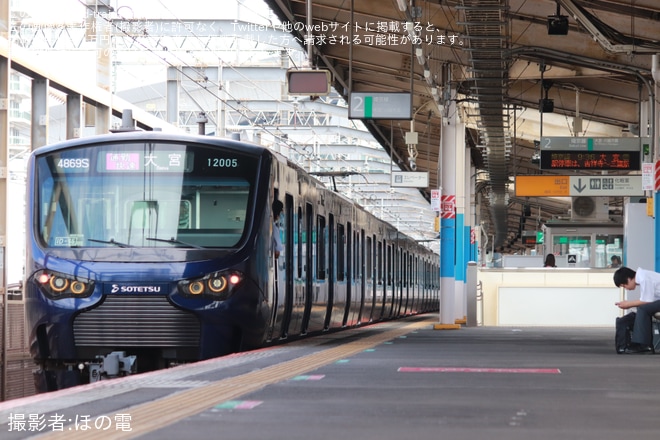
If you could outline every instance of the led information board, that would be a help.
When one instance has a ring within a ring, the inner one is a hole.
[[[559,170],[563,169],[582,170],[607,170],[636,171],[641,170],[642,152],[650,149],[650,138],[627,137],[542,137],[540,141],[540,170]]]
[[[607,170],[636,171],[641,169],[641,155],[640,151],[587,151],[573,150],[569,151],[541,150],[540,155],[540,169],[545,170],[573,169],[584,170]]]

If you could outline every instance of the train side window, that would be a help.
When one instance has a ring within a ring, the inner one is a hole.
[[[305,250],[306,256],[304,262],[304,270],[307,277],[313,279],[314,277],[313,269],[312,265],[314,260],[314,253],[316,249],[314,248],[315,236],[313,210],[311,203],[306,203],[305,208],[305,229],[303,237],[305,242]]]
[[[346,232],[345,236],[346,240],[345,245],[346,253],[345,268],[346,272],[345,276],[346,280],[350,283],[354,278],[353,271],[354,273],[353,264],[353,257],[354,253],[353,248],[353,235],[352,224],[349,222],[347,222]]]
[[[333,214],[329,214],[328,221],[328,239],[327,243],[328,251],[328,261],[327,259],[328,267],[328,278],[331,282],[328,289],[332,290],[333,286],[333,282],[336,281],[336,260],[335,260],[337,244],[336,241],[336,227],[335,218]]]
[[[395,246],[394,251],[394,278],[396,286],[401,286],[402,278],[401,262],[402,256],[401,248]]]
[[[413,258],[413,281],[414,285],[418,285],[419,281],[419,258],[416,254]]]
[[[337,224],[337,281],[344,281],[345,269],[345,250],[346,242],[345,229],[343,224]]]
[[[392,247],[391,245],[387,245],[387,257],[386,266],[387,274],[386,278],[388,286],[392,286],[393,282],[393,262]]]
[[[376,249],[376,280],[379,286],[383,284],[383,245],[382,241],[378,241]]]
[[[362,257],[361,248],[361,238],[359,234],[359,231],[355,231],[353,235],[354,235],[354,265],[353,263],[354,271],[353,269],[354,274],[353,279],[355,280],[360,278],[362,274],[361,267],[362,269],[361,261]]]
[[[316,271],[318,279],[326,279],[326,251],[327,253],[326,244],[326,218],[320,215],[317,215],[316,230]]]
[[[367,235],[366,240],[366,272],[365,276],[369,282],[373,281],[374,275],[373,260],[373,256],[372,237]]]
[[[403,284],[405,288],[406,286],[407,288],[409,279],[410,273],[409,255],[408,252],[402,252],[402,258]]]

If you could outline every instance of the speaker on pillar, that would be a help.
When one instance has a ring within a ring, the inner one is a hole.
[[[548,16],[548,20],[547,24],[548,28],[548,35],[567,35],[569,27],[568,20],[568,16],[558,15]]]
[[[554,101],[551,99],[545,98],[539,100],[539,107],[541,112],[544,113],[552,113],[554,110]]]

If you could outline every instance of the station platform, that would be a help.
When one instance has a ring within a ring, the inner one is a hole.
[[[660,355],[618,355],[614,352],[614,328],[467,327],[456,330],[433,330],[438,316],[425,315],[387,322],[145,374],[99,382],[79,387],[0,403],[0,437],[6,440],[33,438],[48,439],[203,439],[244,440],[267,439],[287,440],[364,439],[540,440],[575,439],[657,439],[659,422]]]

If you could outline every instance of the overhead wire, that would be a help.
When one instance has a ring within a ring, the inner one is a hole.
[[[158,54],[154,49],[149,47],[136,37],[130,34],[125,30],[113,24],[111,19],[100,14],[101,18],[112,26],[147,52],[153,55],[167,65],[175,69],[184,77],[197,84],[197,79],[186,72],[182,67],[188,67],[205,77],[204,73],[196,67],[191,66],[174,52],[169,50],[167,46],[163,45],[160,38],[152,45],[165,51],[167,54],[180,62],[181,66],[176,65],[165,57]],[[284,143],[291,149],[304,156],[305,152],[300,145],[290,139],[284,138],[278,133],[274,132],[267,126],[258,123],[253,125],[270,134],[277,142]],[[253,120],[247,115],[253,111],[245,106],[241,108],[234,106],[227,100],[215,93],[207,87],[203,89],[216,99],[221,101],[228,107],[240,114],[245,116],[249,120]],[[239,75],[243,75],[232,66],[224,62],[222,58],[218,57],[219,61],[224,65],[235,70]],[[77,0],[89,10],[96,10],[92,5],[88,5],[81,0]],[[141,37],[154,39],[146,30]],[[220,90],[221,84],[208,80],[211,85],[215,85]],[[274,100],[286,105],[292,104],[278,99],[273,97]],[[242,101],[225,91],[236,102]],[[200,37],[189,30],[194,37],[201,41]],[[254,83],[249,78],[243,77],[248,81]],[[176,19],[183,22],[180,18]]]

